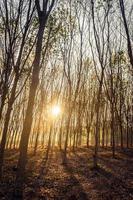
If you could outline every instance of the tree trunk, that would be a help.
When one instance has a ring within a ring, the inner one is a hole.
[[[46,21],[42,16],[42,19],[39,25],[39,28],[37,38],[36,50],[35,54],[35,58],[33,62],[33,68],[32,77],[29,94],[28,104],[26,112],[25,120],[24,122],[23,129],[21,137],[20,146],[20,153],[18,163],[18,169],[16,177],[16,189],[14,195],[19,196],[24,196],[22,195],[23,189],[23,185],[25,169],[27,158],[27,154],[28,144],[30,133],[31,130],[33,113],[34,103],[37,87],[39,83],[40,62],[41,56],[42,45],[43,37]]]
[[[8,126],[9,124],[11,114],[12,108],[12,106],[14,102],[15,94],[18,81],[18,77],[16,74],[14,81],[14,82],[11,93],[10,99],[8,105],[7,111],[6,113],[4,126],[2,134],[2,138],[0,148],[0,179],[2,176],[2,172],[4,157],[5,147],[7,139]]]

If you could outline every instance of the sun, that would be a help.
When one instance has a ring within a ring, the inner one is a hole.
[[[52,116],[56,117],[60,114],[61,110],[60,106],[58,105],[54,105],[51,110]]]

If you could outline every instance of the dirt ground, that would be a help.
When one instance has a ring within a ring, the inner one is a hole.
[[[24,200],[133,200],[133,149],[120,151],[118,149],[115,160],[112,158],[112,154],[110,149],[99,149],[99,168],[96,170],[92,169],[93,148],[88,149],[83,147],[84,148],[79,148],[74,151],[68,151],[68,157],[67,164],[63,165],[62,160],[62,153],[57,149],[50,153],[48,161],[44,160],[44,150],[40,150],[36,156],[32,156],[30,152],[29,157],[29,161],[27,167],[26,179],[25,183],[24,196]],[[18,152],[14,150],[6,152],[6,157],[3,180],[0,184],[0,200],[9,200],[13,198],[11,198],[14,185],[15,177]]]

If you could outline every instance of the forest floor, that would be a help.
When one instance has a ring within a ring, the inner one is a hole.
[[[112,157],[111,149],[100,149],[99,154],[99,168],[96,170],[92,169],[92,161],[93,149],[79,148],[74,151],[68,151],[68,158],[66,166],[62,164],[62,153],[56,149],[50,153],[49,158],[46,162],[43,158],[44,156],[44,150],[39,151],[36,156],[32,156],[30,152],[29,157],[29,161],[27,167],[26,179],[25,183],[24,196],[24,200],[133,200],[133,149],[120,151],[118,149],[115,160]],[[15,175],[16,171],[14,166],[17,164],[18,152],[14,150],[6,152],[6,156],[3,181],[0,184],[0,200],[10,200],[13,189],[15,179]]]

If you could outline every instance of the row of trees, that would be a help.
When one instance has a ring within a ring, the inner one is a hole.
[[[47,147],[46,159],[50,149],[55,146],[59,147],[63,154],[63,163],[67,163],[67,150],[70,146],[73,150],[80,145],[95,146],[94,157],[94,167],[97,167],[98,150],[99,146],[106,147],[111,146],[112,150],[112,156],[115,157],[116,147],[129,148],[133,146],[133,91],[132,87],[133,75],[132,28],[132,18],[133,6],[130,1],[123,2],[123,0],[114,1],[112,0],[100,1],[96,0],[86,1],[88,0],[81,1],[71,0],[67,1],[45,0],[41,1],[23,0],[17,1],[3,0],[0,6],[0,33],[1,37],[0,42],[0,134],[1,141],[0,146],[0,175],[2,178],[4,161],[5,149],[19,149],[20,152],[18,161],[16,179],[15,195],[22,195],[23,180],[27,159],[28,147],[33,150],[34,155],[42,148]],[[52,116],[50,108],[58,104],[61,108],[61,112],[59,116]]]

